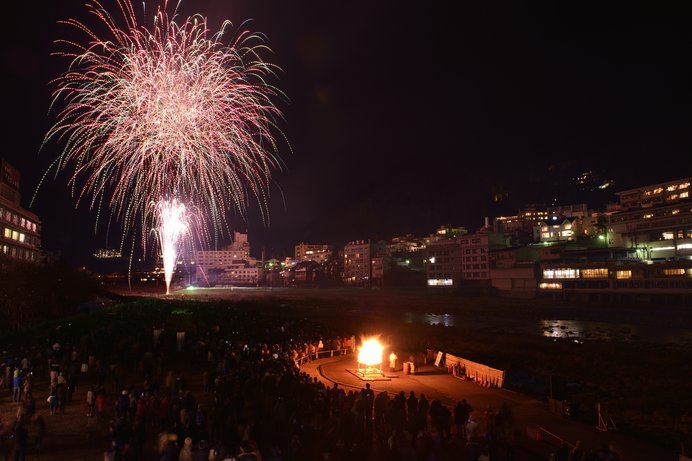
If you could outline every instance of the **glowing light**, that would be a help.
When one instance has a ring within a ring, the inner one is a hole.
[[[175,199],[171,200],[163,200],[159,202],[156,207],[157,213],[155,219],[157,223],[156,227],[159,245],[161,250],[164,268],[164,274],[166,285],[166,294],[170,294],[170,284],[178,257],[178,253],[182,238],[189,233],[188,219],[185,205]]]
[[[275,134],[281,114],[272,101],[283,94],[269,83],[276,75],[277,68],[260,57],[270,51],[262,36],[241,28],[229,35],[230,22],[225,21],[217,33],[211,35],[205,16],[181,17],[175,9],[169,17],[167,0],[153,14],[138,15],[130,0],[117,0],[118,19],[104,9],[99,0],[91,0],[85,5],[98,22],[94,28],[75,19],[61,22],[85,34],[86,42],[57,40],[66,50],[54,54],[71,59],[68,70],[54,81],[53,106],[60,107],[56,122],[46,133],[44,144],[55,141],[63,143],[65,148],[44,174],[70,169],[68,181],[78,203],[85,201],[97,211],[96,226],[104,209],[123,224],[122,247],[126,237],[140,231],[144,240],[153,223],[148,215],[150,203],[176,196],[182,203],[193,204],[204,213],[217,235],[228,230],[226,214],[232,208],[244,216],[250,201],[257,201],[265,221],[272,170],[281,167]],[[209,235],[199,235],[199,241],[208,241]],[[151,18],[146,24],[140,17]],[[168,225],[159,230],[169,232]]]
[[[362,344],[359,349],[358,358],[358,362],[369,367],[373,367],[381,364],[382,362],[383,347],[380,343],[377,338],[362,339]]]

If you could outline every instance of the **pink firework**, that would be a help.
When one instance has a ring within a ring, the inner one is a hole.
[[[55,139],[63,143],[65,148],[50,168],[70,170],[69,182],[78,203],[87,197],[91,208],[105,209],[121,220],[125,236],[140,228],[144,240],[151,223],[146,211],[149,203],[173,197],[199,208],[213,224],[215,232],[226,230],[226,213],[233,209],[244,215],[252,198],[258,203],[264,217],[272,171],[280,166],[275,134],[282,132],[275,126],[282,115],[272,101],[283,94],[267,82],[275,77],[276,67],[260,58],[269,51],[262,36],[245,30],[238,30],[227,45],[222,40],[231,26],[227,20],[216,34],[210,34],[205,17],[197,15],[181,20],[175,13],[169,18],[167,1],[160,6],[148,26],[140,23],[129,0],[116,0],[121,24],[96,0],[86,5],[108,33],[102,38],[92,28],[74,19],[63,21],[86,34],[87,44],[57,40],[68,50],[57,54],[71,58],[69,69],[55,81],[54,104],[62,106],[56,122],[46,135],[44,143]]]

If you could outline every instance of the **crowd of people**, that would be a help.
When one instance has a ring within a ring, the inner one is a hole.
[[[305,319],[295,320],[280,316],[263,316],[241,309],[224,309],[215,313],[211,307],[188,312],[189,322],[182,346],[179,333],[165,329],[167,312],[141,319],[131,312],[117,314],[107,322],[93,324],[86,330],[60,330],[40,345],[22,344],[6,354],[3,383],[19,406],[13,428],[6,428],[7,453],[12,452],[15,460],[23,460],[28,453],[51,449],[43,443],[46,430],[45,416],[57,419],[67,412],[85,414],[85,440],[89,443],[104,443],[104,459],[122,461],[157,459],[164,461],[318,461],[359,459],[416,461],[513,459],[517,430],[510,408],[505,405],[496,410],[477,411],[463,398],[453,408],[423,394],[375,392],[367,382],[361,389],[346,389],[336,384],[327,385],[302,371],[298,365],[324,351],[343,352],[353,348],[355,338],[347,332],[326,331]],[[36,400],[37,383],[44,387]]]

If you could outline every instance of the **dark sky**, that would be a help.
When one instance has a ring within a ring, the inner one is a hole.
[[[277,187],[272,191],[269,226],[262,225],[257,208],[252,206],[248,223],[228,212],[237,230],[249,229],[253,250],[265,246],[271,255],[291,254],[293,244],[303,241],[343,244],[346,240],[387,238],[404,233],[427,235],[441,224],[464,225],[473,230],[481,225],[483,217],[515,212],[523,203],[588,201],[596,207],[612,197],[612,191],[692,175],[692,110],[691,71],[692,31],[689,11],[674,6],[565,2],[549,6],[517,2],[464,2],[187,0],[182,7],[185,13],[197,12],[207,16],[214,31],[227,18],[237,25],[252,18],[250,29],[265,33],[274,52],[271,60],[284,70],[276,84],[288,95],[289,103],[279,103],[286,117],[282,127],[293,148],[280,147],[286,168],[274,175]],[[0,154],[22,171],[23,205],[27,206],[42,174],[61,148],[52,143],[39,153],[42,138],[51,122],[49,81],[65,70],[66,60],[49,55],[59,48],[52,41],[69,33],[57,20],[72,17],[89,20],[81,0],[42,3],[16,2],[3,6],[2,45],[3,100],[2,125],[4,144]],[[76,210],[64,175],[47,179],[32,209],[42,218],[44,248],[62,251],[75,261],[85,261],[94,248],[117,244],[119,233],[94,232],[95,215],[85,205]],[[615,188],[600,194],[579,192],[568,179],[587,169],[615,181]],[[504,199],[496,204],[491,197],[499,191]]]

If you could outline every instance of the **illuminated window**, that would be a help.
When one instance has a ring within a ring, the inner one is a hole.
[[[608,269],[606,268],[598,268],[594,269],[583,269],[582,272],[582,278],[607,278],[608,276]]]
[[[630,279],[632,276],[631,270],[619,270],[617,271],[616,272],[616,278],[619,279]]]
[[[682,198],[688,198],[689,196],[689,192],[685,191],[687,192],[683,192],[679,194],[679,197]]]
[[[674,268],[672,269],[664,269],[664,275],[684,275],[685,273],[685,269],[683,268]]]
[[[676,183],[675,185],[671,185],[666,188],[666,191],[673,191],[677,190],[678,186]]]
[[[544,282],[539,284],[539,288],[542,289],[562,289],[562,283],[558,282],[546,283]]]
[[[543,272],[543,279],[573,279],[579,277],[579,269],[545,269]]]
[[[674,215],[678,214],[680,211],[679,209],[675,209],[671,211],[671,214]]]
[[[5,228],[4,233],[4,237],[7,238],[11,238],[12,234],[12,232],[10,228]]]
[[[663,232],[662,235],[664,240],[670,240],[674,239],[674,233],[672,232]]]
[[[657,188],[653,190],[653,194],[659,194],[663,192],[663,188],[662,187],[658,187],[660,188]]]
[[[668,199],[666,200],[676,200],[678,198],[678,194],[672,194],[666,198]]]
[[[23,233],[19,233],[19,241],[23,243],[25,240],[25,234]]]
[[[688,188],[690,186],[690,182],[686,182],[678,185],[678,188],[681,189]]]
[[[643,219],[649,219],[653,217],[654,215],[651,213],[647,213],[649,214],[645,214],[641,217],[643,217]]]
[[[561,235],[564,237],[571,237],[573,235],[573,231],[569,230],[565,230],[567,231],[562,231]]]
[[[572,229],[572,225],[570,224],[566,224],[564,227],[564,229],[568,230]]]
[[[453,280],[451,279],[428,279],[428,285],[431,286],[452,286],[453,284]]]
[[[18,240],[19,238],[19,232],[14,230],[12,232],[12,237],[10,237],[14,240]]]

